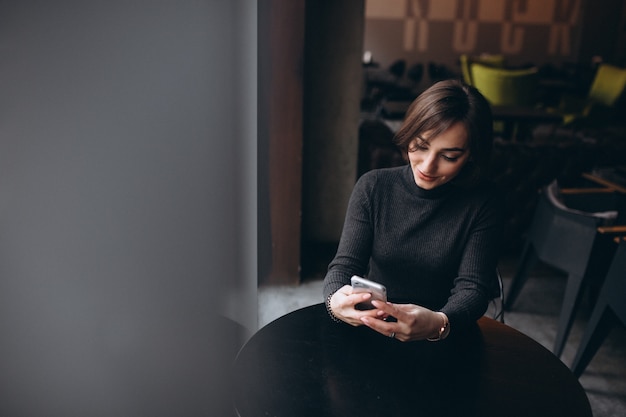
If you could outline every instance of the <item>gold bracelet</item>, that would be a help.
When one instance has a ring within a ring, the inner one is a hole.
[[[428,338],[425,340],[430,341],[439,341],[444,339],[448,336],[450,328],[449,321],[446,314],[442,312],[438,312],[443,318],[444,322],[442,326],[439,328],[437,337],[432,338]]]

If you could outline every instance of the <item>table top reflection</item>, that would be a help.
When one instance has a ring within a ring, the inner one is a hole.
[[[330,320],[322,303],[287,314],[259,330],[242,348],[235,363],[235,407],[239,416],[422,416],[546,416],[591,417],[591,409],[584,390],[568,368],[547,349],[515,329],[487,317],[480,318],[476,326],[464,332],[453,332],[449,338],[441,342],[415,342],[405,343],[385,337],[364,327],[354,327]]]

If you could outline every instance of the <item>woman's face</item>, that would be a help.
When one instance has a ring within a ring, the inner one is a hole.
[[[416,184],[421,188],[429,190],[445,184],[457,176],[469,158],[469,147],[467,131],[462,123],[458,122],[436,137],[430,137],[429,132],[425,132],[421,137],[416,137],[409,147],[408,156]]]

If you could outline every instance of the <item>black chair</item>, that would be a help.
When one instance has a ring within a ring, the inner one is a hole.
[[[427,68],[428,75],[432,83],[447,79],[458,78],[456,74],[443,64],[438,64],[434,62],[429,62]]]
[[[560,194],[557,182],[553,182],[543,188],[536,206],[532,221],[520,259],[518,268],[512,280],[509,292],[505,300],[505,310],[511,310],[526,281],[529,273],[538,260],[567,273],[567,282],[561,310],[553,353],[557,356],[561,355],[575,315],[583,291],[589,283],[598,287],[603,280],[614,252],[615,246],[610,235],[613,229],[607,227],[616,220],[618,213],[614,210],[591,213],[566,206]]]
[[[501,323],[505,323],[504,312],[504,289],[502,277],[498,269],[496,267],[495,281],[493,290],[493,294],[492,298],[491,303],[493,307],[493,311],[492,318],[501,322]]]
[[[626,297],[626,240],[621,239],[620,243],[600,292],[573,362],[571,368],[575,376],[579,377],[584,371],[598,350],[614,324],[620,322],[626,325],[626,305],[624,301]]]
[[[359,139],[357,161],[357,179],[366,172],[376,168],[382,168],[398,166],[406,164],[401,152],[393,142],[394,133],[382,120],[377,119],[362,121],[359,127]]]
[[[414,85],[415,86],[419,85],[423,77],[424,71],[424,65],[421,63],[414,63],[407,71],[407,77]]]
[[[402,59],[398,59],[391,64],[388,69],[391,74],[397,78],[395,79],[400,79],[404,76],[406,69],[406,65],[407,67],[406,61]]]

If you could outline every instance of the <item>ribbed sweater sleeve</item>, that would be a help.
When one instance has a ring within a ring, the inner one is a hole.
[[[477,319],[484,313],[493,294],[503,221],[503,205],[501,197],[494,187],[486,184],[470,189],[464,189],[449,183],[432,190],[423,190],[416,185],[409,166],[370,171],[358,180],[351,195],[337,252],[328,269],[324,283],[324,297],[328,296],[344,285],[349,284],[351,275],[363,276],[386,285],[390,302],[410,303],[445,312],[453,326],[462,326]]]

